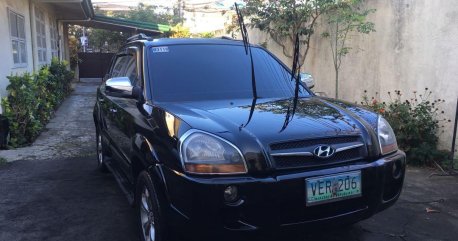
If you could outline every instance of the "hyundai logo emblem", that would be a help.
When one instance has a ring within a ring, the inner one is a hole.
[[[335,154],[335,149],[330,146],[324,145],[323,145],[315,148],[313,152],[316,157],[323,158],[328,158]]]

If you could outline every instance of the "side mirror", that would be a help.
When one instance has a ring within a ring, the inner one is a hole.
[[[310,89],[314,88],[315,84],[315,80],[314,80],[312,75],[308,73],[300,73],[300,81]]]
[[[113,77],[115,78],[108,79],[105,84],[105,91],[107,95],[116,97],[129,98],[137,98],[139,97],[141,93],[141,89],[138,87],[134,87],[131,83],[130,79],[127,77]]]

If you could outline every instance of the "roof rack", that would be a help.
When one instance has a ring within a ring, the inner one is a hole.
[[[141,34],[134,35],[128,38],[127,41],[128,42],[139,40],[148,40],[148,41],[152,40],[152,38],[143,33],[139,33]]]
[[[237,40],[233,38],[228,36],[222,36],[219,38],[227,40]]]

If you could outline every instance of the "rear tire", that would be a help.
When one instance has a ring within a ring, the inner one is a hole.
[[[108,170],[106,166],[106,156],[107,158],[106,152],[106,148],[104,142],[103,144],[102,136],[99,130],[97,130],[96,133],[96,141],[97,161],[97,170],[104,173],[108,172]]]
[[[155,188],[148,173],[142,172],[139,176],[137,183],[136,190],[136,197],[135,199],[138,218],[138,223],[141,241],[167,241],[167,230],[161,203],[160,202]]]

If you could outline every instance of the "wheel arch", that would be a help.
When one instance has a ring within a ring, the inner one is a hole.
[[[160,198],[167,198],[167,192],[166,188],[165,179],[162,171],[162,167],[153,146],[147,139],[147,138],[137,133],[133,141],[133,154],[131,159],[132,163],[132,174],[134,181],[134,186],[136,189],[139,176],[144,171],[147,173],[156,189]]]

